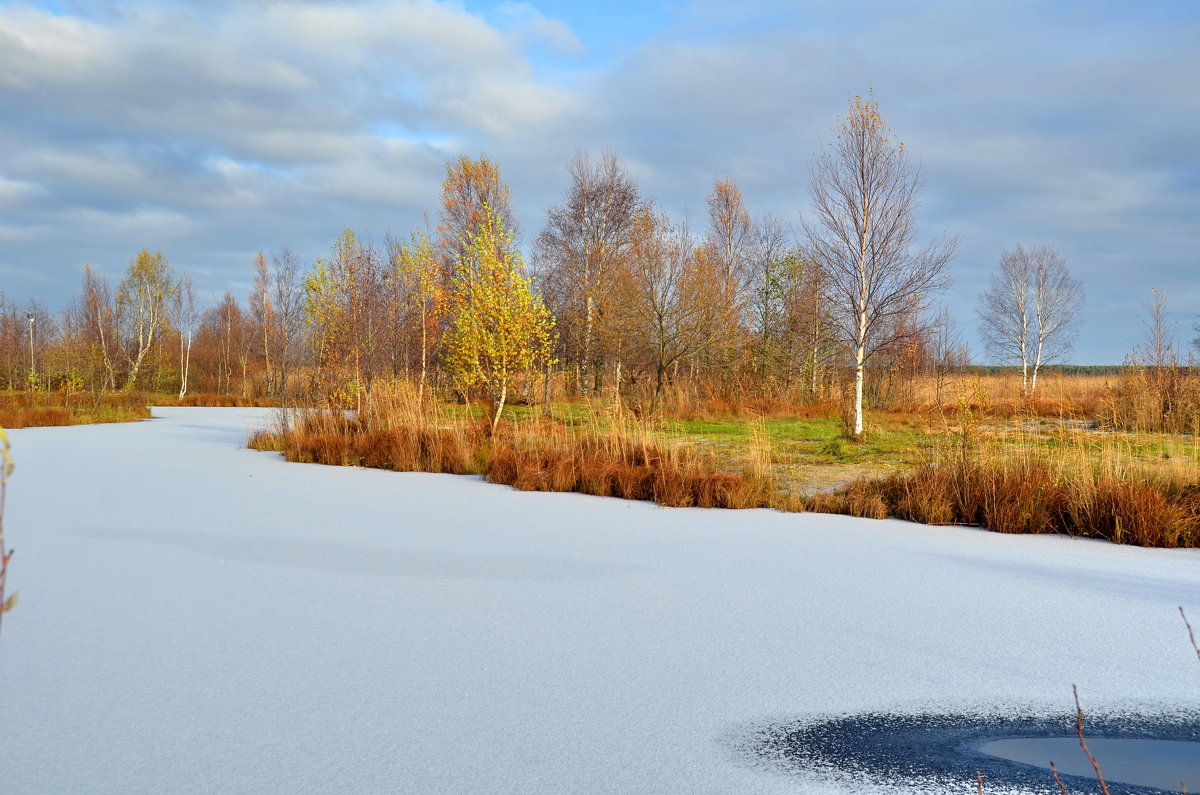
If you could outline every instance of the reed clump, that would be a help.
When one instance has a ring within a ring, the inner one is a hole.
[[[744,474],[718,471],[711,460],[684,445],[655,440],[643,432],[618,425],[606,431],[572,432],[564,428],[541,423],[514,429],[494,440],[483,471],[491,482],[508,484],[519,490],[571,492],[636,500],[646,500],[675,507],[736,508],[766,507],[771,504],[771,488],[768,480]]]
[[[987,452],[920,464],[915,470],[874,480],[860,479],[830,495],[819,495],[810,501],[808,509],[879,518],[879,514],[926,524],[973,524],[996,532],[1018,534],[1059,534],[1106,539],[1112,542],[1150,547],[1200,547],[1200,489],[1190,468],[1175,470],[1154,469],[1110,452],[1097,456],[1093,450],[1089,459],[1078,453],[1065,454],[1029,453],[1005,455]]]
[[[24,408],[0,408],[0,427],[12,429],[31,427],[56,426],[72,425],[72,414],[68,409],[61,407],[26,407]]]
[[[479,474],[482,470],[479,460],[481,448],[477,434],[468,426],[454,425],[447,427],[417,424],[398,424],[382,427],[366,418],[333,411],[307,409],[291,412],[286,426],[257,432],[248,441],[248,446],[255,449],[282,452],[287,461],[344,466],[360,466],[398,471],[417,471],[456,474]]]
[[[772,504],[772,483],[768,473],[759,469],[746,473],[721,471],[712,458],[682,444],[657,438],[635,420],[615,416],[580,427],[544,418],[502,423],[493,435],[487,424],[457,407],[446,407],[403,384],[375,394],[361,413],[330,409],[293,411],[281,416],[275,427],[254,434],[247,443],[251,448],[282,452],[288,461],[459,474],[481,474],[491,482],[509,485],[519,490],[570,492],[656,502],[667,506],[731,508],[762,507]]]
[[[150,402],[145,394],[134,392],[108,392],[98,395],[74,393],[68,396],[61,391],[25,391],[0,394],[0,427],[19,428],[134,421],[151,417],[147,406]]]

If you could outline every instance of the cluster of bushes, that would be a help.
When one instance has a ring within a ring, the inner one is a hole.
[[[1032,457],[922,464],[913,471],[874,480],[860,479],[833,493],[817,495],[809,500],[809,510],[876,518],[892,517],[928,524],[968,524],[1003,533],[1058,534],[1099,538],[1147,547],[1200,547],[1200,486],[1186,481],[1127,473],[1105,473],[1100,466],[1064,466]]]

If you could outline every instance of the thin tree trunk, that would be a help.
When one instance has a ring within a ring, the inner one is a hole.
[[[854,415],[854,428],[853,433],[855,437],[860,437],[863,433],[863,397],[864,369],[863,360],[864,348],[860,345],[856,349],[855,392]]]
[[[860,288],[858,303],[858,324],[856,340],[855,359],[856,370],[855,385],[854,438],[861,437],[863,432],[862,401],[866,335],[868,329],[867,322],[868,294],[867,256],[868,252],[867,239],[871,215],[871,205],[869,199],[863,203],[863,214],[860,238],[860,259],[859,266]]]
[[[592,351],[591,353],[593,328],[594,308],[594,303],[593,298],[589,295],[586,299],[585,333],[582,368],[584,372],[589,372],[591,368]],[[587,379],[582,384],[583,396],[586,398],[591,396],[591,385]]]
[[[621,412],[621,390],[622,364],[619,358],[616,363],[615,372],[614,397],[614,405],[617,413]]]
[[[1035,361],[1033,366],[1032,377],[1029,392],[1031,398],[1036,391],[1037,381],[1039,371],[1042,357],[1043,346],[1041,341],[1039,340],[1036,350]]]
[[[502,387],[496,407],[495,412],[491,426],[491,434],[494,435],[504,407],[507,394],[507,382]]]
[[[186,347],[184,344],[184,338],[181,334],[181,383],[179,395],[181,399],[185,396],[188,388],[188,383],[190,363],[191,334],[189,333],[187,338]]]
[[[423,305],[421,319],[421,372],[418,396],[422,401],[427,375],[427,322],[425,309]]]

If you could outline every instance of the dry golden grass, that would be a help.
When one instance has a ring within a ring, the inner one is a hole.
[[[72,424],[72,418],[71,413],[68,409],[59,407],[48,407],[44,408],[29,407],[25,408],[0,408],[0,427],[11,429],[31,427],[58,426],[64,426]]]
[[[522,490],[573,492],[638,500],[649,500],[667,506],[727,508],[766,507],[770,502],[771,495],[768,481],[744,474],[715,471],[713,462],[687,446],[658,439],[642,431],[615,424],[607,432],[576,432],[554,423],[532,423],[510,428],[493,442],[483,471],[492,482],[505,483]]]
[[[150,417],[146,396],[138,393],[108,393],[99,401],[93,401],[89,395],[74,395],[75,400],[67,401],[62,393],[18,392],[0,395],[0,427],[18,428],[135,421]]]
[[[1113,433],[1081,413],[1103,403],[1107,380],[1088,376],[1043,377],[1038,400],[1021,402],[1011,374],[959,382],[956,405],[905,407],[912,413],[880,415],[895,425],[890,435],[839,445],[876,449],[894,469],[884,477],[861,477],[833,491],[802,498],[793,474],[795,442],[778,441],[774,450],[767,426],[806,437],[837,420],[830,418],[794,423],[718,400],[688,404],[692,417],[714,412],[728,419],[710,429],[729,436],[698,438],[667,431],[661,416],[637,418],[602,400],[556,407],[557,420],[538,416],[537,409],[519,409],[493,436],[469,410],[425,396],[421,401],[411,384],[377,387],[361,415],[332,409],[293,412],[290,426],[257,435],[251,446],[282,451],[291,460],[403,470],[478,474],[521,490],[562,491],[654,501],[664,505],[736,508],[760,507],[842,513],[871,518],[894,517],[932,524],[968,523],[1007,533],[1057,533],[1109,539],[1114,542],[1163,547],[1200,546],[1200,445],[1177,436]],[[897,445],[907,439],[925,451],[905,457]],[[830,467],[849,456],[816,455]],[[782,410],[781,405],[761,403],[754,408]]]
[[[1153,547],[1200,547],[1200,492],[1195,461],[1166,466],[1140,461],[1114,444],[1098,450],[1078,447],[1055,450],[989,446],[954,457],[925,462],[913,470],[878,479],[860,479],[836,492],[809,500],[809,509],[878,518],[884,515],[929,524],[974,524],[996,532],[1030,534],[1054,533],[1107,539],[1113,542]]]
[[[279,399],[260,397],[244,398],[236,396],[201,393],[188,395],[181,399],[174,394],[116,391],[106,391],[98,395],[83,392],[65,393],[57,390],[48,392],[14,392],[0,395],[0,427],[15,428],[137,421],[151,417],[148,405],[218,407],[279,406]]]
[[[712,459],[680,443],[658,438],[634,420],[612,420],[579,428],[544,418],[502,423],[496,435],[488,435],[486,425],[465,412],[450,412],[429,398],[420,401],[410,384],[373,392],[369,408],[360,415],[331,409],[294,412],[286,429],[281,426],[254,434],[247,444],[254,448],[280,451],[290,461],[363,466],[393,470],[484,474],[489,480],[522,490],[572,492],[658,502],[663,505],[730,508],[759,507],[771,504],[771,486],[758,454],[758,470],[745,474],[718,471]]]

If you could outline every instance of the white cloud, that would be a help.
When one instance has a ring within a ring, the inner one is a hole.
[[[586,49],[576,35],[562,22],[545,16],[540,10],[525,2],[503,2],[496,9],[495,15],[504,26],[520,35],[527,44],[543,46],[556,55],[571,57],[584,54]]]
[[[21,206],[30,198],[44,192],[42,186],[32,182],[8,179],[0,175],[0,209],[15,209]]]
[[[0,6],[0,203],[8,214],[0,267],[84,258],[122,263],[153,234],[173,241],[183,261],[243,279],[246,252],[290,243],[305,255],[324,249],[343,225],[402,232],[435,207],[445,158],[483,152],[499,161],[512,185],[527,240],[538,232],[546,206],[560,198],[567,158],[579,151],[621,153],[647,192],[673,213],[699,215],[713,179],[729,175],[740,180],[752,209],[795,219],[806,203],[809,158],[853,94],[874,88],[885,117],[922,160],[927,173],[922,222],[927,232],[964,232],[956,298],[968,327],[975,293],[1003,247],[1022,242],[1055,244],[1104,291],[1105,275],[1134,273],[1182,295],[1199,241],[1194,220],[1200,185],[1192,132],[1200,125],[1200,95],[1189,84],[1200,28],[1194,18],[1165,23],[1129,21],[1135,6],[1105,0],[1061,10],[1028,0],[983,8],[939,0],[901,7],[857,2],[766,3],[734,14],[703,1],[617,61],[559,62],[588,53],[572,30],[528,2],[502,2],[482,14],[436,0],[325,2],[147,2],[99,4],[88,15],[50,14],[28,6]]]

